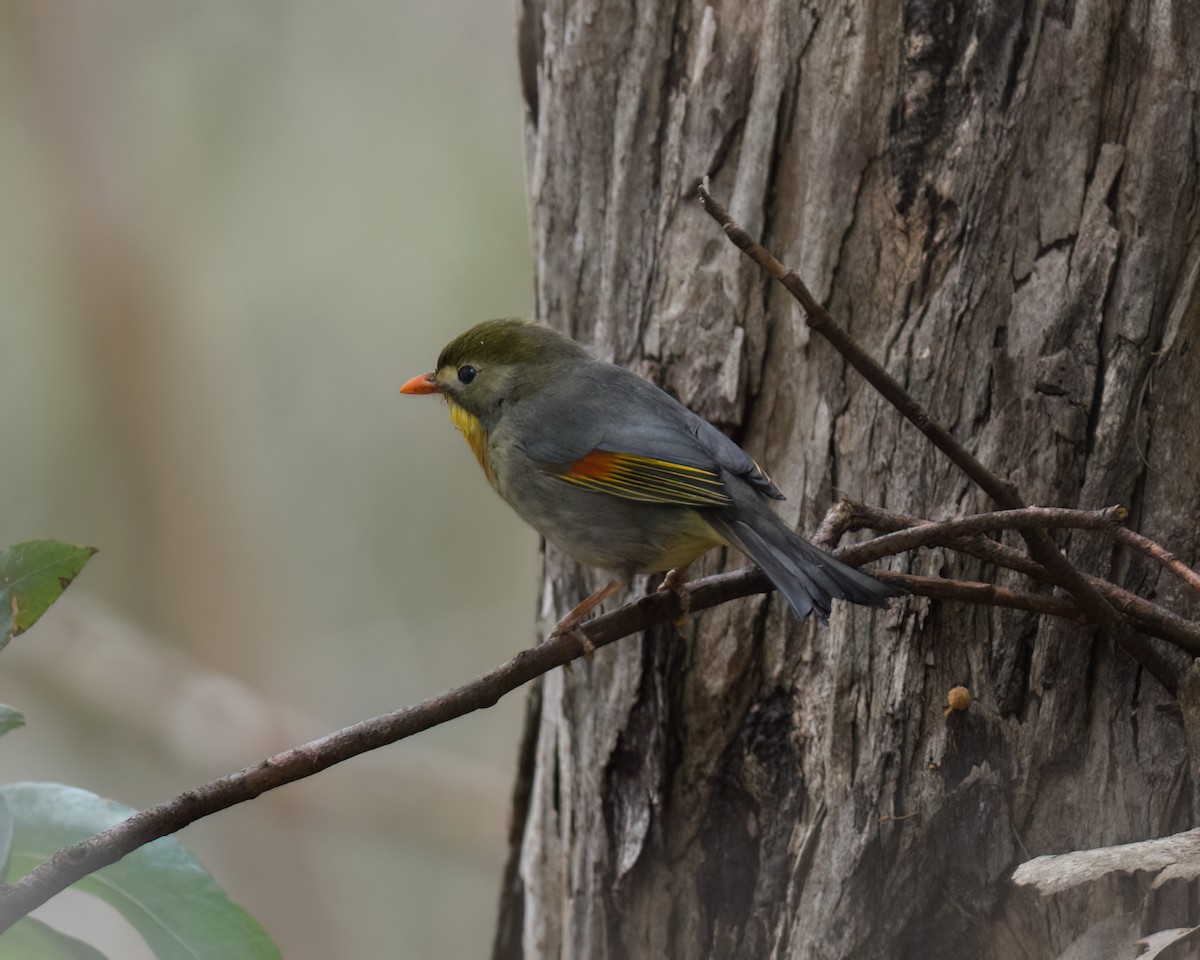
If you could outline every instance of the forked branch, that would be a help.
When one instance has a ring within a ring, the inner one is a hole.
[[[835,322],[826,309],[816,300],[798,275],[786,267],[736,223],[720,203],[710,195],[707,177],[698,185],[698,198],[702,206],[720,225],[731,241],[790,293],[802,307],[807,325],[828,340],[863,377],[1004,510],[1018,510],[1027,507],[1014,483],[1001,478],[987,468],[930,415],[890,374]],[[1033,559],[1046,568],[1057,583],[1069,591],[1089,619],[1104,628],[1122,647],[1173,693],[1177,686],[1176,670],[1169,657],[1131,628],[1130,622],[1117,612],[1099,589],[1068,561],[1045,531],[1037,526],[1020,529]]]

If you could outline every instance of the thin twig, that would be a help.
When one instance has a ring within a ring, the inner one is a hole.
[[[989,583],[953,580],[882,571],[873,571],[874,576],[886,583],[900,587],[913,594],[931,598],[1018,609],[1061,617],[1072,620],[1081,620],[1083,615],[1075,601],[1068,597],[1029,594],[1012,590]]]
[[[1154,560],[1200,593],[1200,576],[1160,544],[1119,524],[1128,515],[1124,507],[1115,506],[1096,511],[1085,511],[1066,508],[1029,508],[1025,511],[1002,511],[973,518],[956,518],[954,522],[982,523],[981,531],[1017,528],[1022,525],[1011,520],[1035,513],[1044,518],[1040,526],[1094,530],[1108,536]],[[865,527],[893,532],[929,525],[932,521],[902,515],[850,500],[842,500],[828,511],[814,541],[826,547],[838,541],[844,532]],[[936,545],[947,546],[1053,583],[1044,566],[994,541],[976,536],[964,537],[960,540],[945,539],[939,534]],[[886,551],[880,549],[884,544],[879,539],[855,546],[855,562],[866,562],[896,552],[903,539],[891,543]],[[954,528],[946,526],[938,528],[944,534],[950,534]],[[993,517],[1001,521],[993,525],[983,517]],[[923,545],[919,540],[908,546]]]
[[[843,501],[828,512],[820,528],[836,542],[843,530],[868,528],[895,531],[920,530],[921,534],[911,539],[882,537],[837,550],[839,558],[856,565],[920,545],[943,547],[966,553],[1056,586],[1064,586],[1046,567],[1016,550],[981,536],[962,536],[963,525],[990,530],[1017,528],[1032,514],[1043,510],[1050,527],[1087,529],[1114,536],[1123,529],[1112,522],[1123,514],[1121,506],[1095,511],[1079,511],[1062,508],[1031,508],[1027,511],[1004,511],[948,521],[935,522],[893,513],[880,508],[851,501]],[[1088,584],[1099,593],[1118,611],[1130,617],[1140,631],[1171,643],[1193,656],[1200,656],[1200,624],[1181,617],[1102,578],[1085,575]],[[943,597],[923,590],[914,590],[918,594]]]
[[[1148,556],[1178,576],[1194,589],[1200,593],[1200,575],[1185,564],[1173,553],[1141,534],[1124,527],[1115,527],[1112,534],[1122,543]]]
[[[1026,529],[1032,526],[1051,528],[1110,529],[1126,512],[1123,507],[1116,506],[1096,511],[1083,511],[1060,508],[1035,507],[968,516],[938,523],[928,523],[894,532],[854,546],[849,555],[854,563],[862,563],[934,543],[944,543],[947,538],[961,537],[1004,529]]]
[[[787,268],[748,234],[710,194],[706,177],[699,186],[698,193],[702,206],[722,228],[732,242],[772,277],[783,285],[802,306],[807,326],[824,336],[863,377],[957,465],[999,505],[1007,510],[1025,507],[1014,484],[997,476],[979,461],[929,414],[892,376],[851,337],[835,323],[828,311],[818,302],[798,275]]]
[[[844,500],[828,512],[820,529],[839,538],[846,532],[865,528],[877,531],[894,532],[920,526],[931,525],[933,521],[901,514],[854,501]],[[975,557],[981,560],[1019,572],[1047,583],[1055,582],[1045,567],[1016,550],[984,536],[947,537],[946,541],[928,545],[949,548]],[[857,546],[844,548],[849,552]]]

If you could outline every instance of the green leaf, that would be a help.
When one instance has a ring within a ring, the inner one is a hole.
[[[111,865],[79,881],[75,887],[100,897],[117,909],[137,929],[160,960],[277,960],[281,955],[261,926],[243,909],[232,903],[206,870],[174,837],[166,837],[144,846]],[[81,841],[118,823],[137,811],[75,787],[46,783],[17,783],[0,788],[0,796],[6,800],[14,820],[13,842],[7,870],[7,881],[12,883],[64,846]]]
[[[43,540],[16,544],[0,555],[0,650],[14,637],[29,629],[72,582],[90,558],[97,552],[95,548],[75,546],[51,540]]]
[[[24,715],[15,709],[4,704],[0,704],[0,736],[11,730],[25,725],[25,719]]]
[[[81,941],[62,933],[31,917],[24,917],[0,936],[0,960],[106,960],[103,954]]]
[[[12,842],[14,827],[12,815],[4,799],[0,795],[0,867],[6,866]]]

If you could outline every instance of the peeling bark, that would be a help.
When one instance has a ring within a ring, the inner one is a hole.
[[[706,174],[734,217],[800,274],[820,300],[941,420],[1032,503],[1090,508],[1125,502],[1134,525],[1194,566],[1200,555],[1200,192],[1200,21],[1188,0],[840,5],[523,0],[519,29],[539,320],[591,344],[597,353],[647,375],[736,436],[790,495],[782,514],[810,531],[837,493],[935,519],[987,509],[987,500],[807,331],[791,300],[735,251],[692,200],[694,181]],[[1119,882],[1041,900],[1007,881],[1015,865],[1034,856],[1166,836],[1193,826],[1196,802],[1181,714],[1162,689],[1093,629],[1020,612],[912,600],[885,612],[839,608],[829,628],[796,623],[774,595],[711,610],[676,634],[653,630],[545,678],[528,781],[528,805],[501,907],[507,938],[496,956],[583,958],[742,957],[1053,957],[1104,921],[1135,933],[1198,923],[1195,886],[1173,881],[1154,893]],[[1196,616],[1200,606],[1161,568],[1078,531],[1060,539],[1078,566]],[[591,578],[547,547],[546,623],[588,591]],[[911,572],[992,580],[997,573],[979,561],[929,549],[905,563]],[[964,683],[976,699],[968,712],[943,716],[945,692]],[[742,561],[711,554],[703,570]]]

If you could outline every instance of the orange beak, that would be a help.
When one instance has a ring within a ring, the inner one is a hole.
[[[400,393],[411,395],[420,395],[440,392],[440,388],[436,381],[435,374],[429,374],[416,376],[405,383],[400,389]]]

